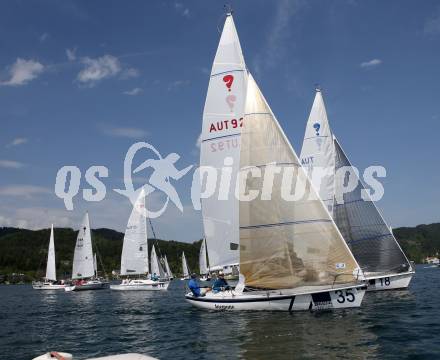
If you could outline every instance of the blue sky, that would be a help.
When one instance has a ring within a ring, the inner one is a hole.
[[[124,230],[131,206],[127,199],[113,192],[112,188],[123,188],[123,159],[130,145],[137,141],[148,141],[164,155],[174,151],[182,155],[177,165],[181,168],[199,162],[197,142],[211,66],[219,38],[218,27],[222,27],[223,3],[212,1],[35,1],[0,2],[0,226],[48,227],[52,221],[57,226],[77,226],[84,211],[89,210],[93,227],[107,227]],[[384,198],[378,204],[393,227],[440,221],[440,171],[438,167],[440,119],[440,5],[438,1],[254,1],[231,1],[246,62],[296,150],[300,151],[305,125],[314,95],[314,84],[322,85],[331,126],[354,164],[361,168],[371,165],[383,165],[387,170]],[[74,200],[74,212],[66,211],[62,200],[54,195],[55,175],[63,165],[78,165],[83,175],[90,165],[103,165],[109,168],[106,199],[99,203],[86,203],[79,194]],[[159,237],[188,241],[200,238],[202,233],[200,212],[192,210],[190,199],[191,176],[185,176],[176,186],[184,204],[184,214],[172,207],[154,224]],[[153,195],[149,202],[156,204],[161,200]]]

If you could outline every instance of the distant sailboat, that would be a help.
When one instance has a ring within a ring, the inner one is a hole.
[[[368,291],[407,288],[415,271],[411,265],[394,236],[391,228],[385,222],[381,214],[374,203],[369,197],[362,182],[353,170],[350,174],[358,184],[353,191],[344,193],[343,188],[343,183],[336,178],[336,173],[339,169],[352,166],[330,127],[321,91],[317,89],[315,98],[307,124],[300,158],[303,165],[307,168],[312,179],[314,170],[319,168],[328,175],[320,179],[319,175],[314,177],[321,182],[319,187],[321,196],[344,238],[362,269],[369,284]]]
[[[169,280],[172,280],[174,277],[172,272],[169,266],[168,259],[167,261],[167,256],[165,255],[163,259],[163,260],[165,267],[166,275]]]
[[[210,280],[210,273],[208,268],[207,259],[207,254],[206,239],[203,239],[202,242],[199,253],[199,260],[200,276],[200,280],[202,281],[206,281]]]
[[[151,279],[147,277],[149,267],[148,250],[147,229],[145,207],[145,191],[142,189],[133,207],[127,226],[124,237],[121,259],[121,268],[120,275],[128,277],[119,284],[109,286],[113,290],[125,291],[130,290],[166,290],[168,286],[168,282]],[[153,272],[153,263],[152,265],[152,274]]]
[[[238,178],[240,168],[243,175],[259,172],[260,176],[239,176],[239,194],[247,194],[246,189],[262,189],[264,176],[274,163],[291,174],[293,184],[306,184],[306,193],[298,200],[284,200],[286,188],[281,181],[281,176],[275,176],[270,199],[259,196],[225,203],[216,196],[202,200],[205,233],[209,250],[209,260],[214,259],[215,264],[230,264],[239,260],[240,280],[235,289],[216,292],[207,292],[205,296],[197,296],[191,293],[186,294],[186,300],[197,307],[215,310],[266,310],[291,311],[356,307],[360,306],[365,290],[360,269],[324,205],[311,186],[306,174],[288,140],[257,85],[245,66],[238,38],[231,14],[227,14],[225,23],[212,70],[205,106],[202,133],[201,164],[221,168],[226,162],[232,169],[231,179]],[[241,119],[242,126],[221,127],[221,131],[212,131],[212,125],[230,117],[234,119]],[[236,147],[229,149],[223,142],[235,140]],[[230,95],[234,96],[234,112],[230,111]],[[233,77],[233,92],[228,86]]]
[[[180,279],[183,280],[188,280],[190,277],[190,272],[188,267],[186,258],[184,252],[182,252],[182,266],[183,278]]]
[[[33,282],[33,288],[37,290],[51,290],[64,289],[65,287],[64,282],[60,283],[57,283],[56,272],[55,250],[54,239],[54,234],[53,223],[51,226],[50,240],[49,243],[47,260],[46,273],[45,277],[42,282]]]
[[[92,245],[91,231],[89,217],[88,213],[86,212],[80,229],[79,229],[75,247],[73,262],[72,275],[73,285],[65,287],[65,291],[97,290],[107,288],[109,284],[107,280],[101,279],[97,276],[96,261],[95,255],[93,254]]]

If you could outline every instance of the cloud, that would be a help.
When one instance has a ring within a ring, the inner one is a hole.
[[[381,64],[382,64],[382,60],[378,59],[372,59],[372,60],[364,62],[363,61],[360,65],[361,68],[371,68],[376,67]]]
[[[184,17],[189,18],[190,16],[190,10],[187,8],[181,3],[176,2],[174,5],[175,9],[178,13]]]
[[[20,162],[8,160],[0,160],[0,168],[4,168],[17,169],[21,168],[25,166],[26,165]]]
[[[97,82],[104,79],[113,77],[121,72],[121,65],[119,60],[115,56],[109,55],[105,55],[95,59],[87,57],[82,58],[81,62],[85,67],[79,72],[77,76],[77,80],[82,83],[92,86]]]
[[[427,34],[440,34],[440,6],[435,16],[427,20],[424,25],[424,33]]]
[[[39,40],[40,42],[44,42],[49,38],[49,34],[46,32],[44,33],[39,37]]]
[[[139,70],[135,68],[128,68],[123,70],[120,76],[120,78],[126,80],[124,79],[134,78],[138,77],[140,74]]]
[[[0,196],[23,197],[27,198],[37,194],[50,194],[52,193],[51,189],[39,186],[29,185],[11,185],[9,186],[0,187]]]
[[[76,59],[76,53],[77,49],[75,48],[71,49],[66,49],[66,55],[69,61],[75,61]]]
[[[9,71],[10,79],[6,81],[0,82],[1,85],[14,86],[20,86],[24,85],[28,83],[32,80],[36,78],[43,72],[44,68],[43,64],[37,61],[31,60],[26,60],[19,58],[17,58],[16,62],[10,67]]]
[[[182,87],[190,84],[190,81],[188,80],[177,80],[169,84],[168,89],[168,91],[176,90]]]
[[[24,144],[28,142],[28,139],[26,138],[21,137],[13,139],[13,141],[6,145],[6,147],[10,147],[17,146]]]
[[[134,89],[126,91],[123,92],[123,94],[131,96],[135,96],[141,94],[143,90],[140,88],[134,88]]]
[[[104,135],[115,137],[121,137],[135,139],[144,138],[148,136],[149,135],[147,131],[142,129],[129,127],[116,127],[103,124],[99,126],[101,131]]]

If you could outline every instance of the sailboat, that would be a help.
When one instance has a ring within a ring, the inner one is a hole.
[[[172,280],[174,277],[168,263],[167,257],[166,254],[163,258],[163,262],[165,266],[166,276],[169,280]]]
[[[109,289],[114,290],[125,291],[152,290],[166,290],[168,286],[166,282],[151,279],[147,277],[149,266],[147,232],[145,206],[145,192],[142,188],[134,205],[128,221],[124,237],[121,259],[121,276],[128,276],[119,284],[111,285]]]
[[[50,240],[49,243],[47,261],[46,270],[46,274],[43,281],[35,282],[34,281],[32,285],[34,290],[51,290],[64,289],[65,287],[64,281],[57,283],[56,274],[55,250],[54,239],[54,234],[53,223],[51,226]]]
[[[183,278],[182,276],[181,280],[188,280],[190,277],[190,272],[188,267],[186,258],[184,252],[182,252],[182,268]]]
[[[227,15],[212,70],[204,112],[202,134],[201,165],[221,168],[226,162],[232,169],[232,184],[238,176],[240,202],[233,196],[226,200],[213,196],[202,200],[204,227],[210,259],[215,259],[215,264],[229,264],[238,259],[240,273],[239,282],[234,289],[216,292],[207,292],[205,296],[196,297],[192,292],[185,295],[187,301],[197,307],[215,310],[264,310],[291,311],[359,307],[367,288],[363,282],[362,272],[323,203],[317,195],[287,138],[253,78],[246,69],[231,13]],[[255,196],[255,189],[262,189],[266,170],[269,174],[275,164],[290,174],[295,186],[305,183],[306,193],[297,201],[284,200],[285,193],[290,194],[292,186],[284,186],[280,176],[274,176],[271,196],[266,198],[262,193]],[[212,131],[211,125],[228,118],[242,120],[242,126],[224,128],[220,131]],[[232,114],[228,100],[229,95],[234,95],[235,99]],[[235,145],[228,148],[218,145],[227,140]],[[233,76],[233,92],[227,84],[231,78],[227,76]],[[224,209],[229,207],[229,217]]]
[[[208,268],[207,259],[207,254],[206,239],[204,238],[201,245],[199,253],[199,260],[200,276],[200,280],[203,281],[209,281],[210,279],[210,273]]]
[[[97,275],[96,254],[93,253],[90,223],[87,211],[82,222],[81,228],[79,229],[74,252],[72,275],[72,285],[65,287],[65,291],[69,292],[72,291],[95,290],[108,288],[109,283],[107,280],[99,278]]]
[[[352,167],[351,163],[331,129],[328,119],[322,93],[318,88],[307,124],[300,158],[303,165],[307,168],[313,180],[313,171],[319,167],[326,176],[321,179],[320,194],[344,238],[362,269],[369,284],[368,291],[407,288],[414,273],[413,267],[398,243],[391,229],[386,223],[382,215],[370,197],[363,184],[356,172],[351,171],[349,176],[353,176],[357,184],[352,192],[343,192],[343,181],[336,176],[338,170],[343,168]],[[320,180],[318,175],[315,179]]]

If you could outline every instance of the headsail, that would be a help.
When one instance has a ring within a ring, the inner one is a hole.
[[[264,176],[274,163],[285,171],[274,177],[271,196],[263,201],[261,194],[250,201],[240,201],[240,272],[245,278],[245,284],[252,287],[276,289],[295,288],[303,286],[331,286],[335,284],[354,283],[360,270],[356,261],[348,248],[326,208],[315,192],[294,151],[254,80],[249,75],[247,93],[245,120],[241,138],[241,165],[245,189],[240,188],[240,193],[247,193],[251,190],[261,189]],[[296,187],[295,195],[304,187],[305,193],[299,200],[285,199]],[[282,182],[282,174],[290,171],[292,182],[287,185]],[[261,172],[261,176],[245,176],[251,169]]]
[[[334,212],[334,218],[341,232],[363,270],[366,274],[371,273],[386,274],[392,272],[401,272],[410,271],[411,265],[396,240],[391,229],[385,222],[382,216],[366,192],[365,188],[359,178],[354,171],[350,171],[350,176],[355,176],[355,181],[357,181],[357,186],[353,191],[344,193],[341,188],[342,184],[336,183],[336,190],[337,198],[342,197],[343,202],[337,203],[335,199]],[[345,154],[336,138],[334,138],[336,153],[336,170],[345,167],[353,167]]]
[[[121,260],[121,275],[127,275],[144,274],[148,273],[148,252],[147,229],[145,213],[145,191],[142,189],[133,207],[125,232]]]
[[[94,275],[93,253],[92,248],[91,232],[89,218],[88,213],[86,213],[83,219],[83,221],[80,229],[79,229],[75,248],[74,255],[72,273],[72,279],[76,279],[93,277]]]
[[[164,272],[161,265],[159,261],[159,259],[156,253],[155,246],[153,245],[151,253],[151,274],[153,275],[155,274],[161,278],[165,277],[164,276]]]
[[[182,252],[182,264],[183,276],[185,277],[189,277],[190,273],[189,275],[189,270],[186,259],[184,252]]]
[[[203,117],[200,163],[202,167],[207,166],[216,168],[218,175],[225,165],[231,169],[231,184],[235,184],[236,177],[239,169],[240,135],[244,111],[244,105],[247,76],[247,72],[234,22],[231,14],[227,14],[226,19],[212,68]],[[210,265],[213,270],[221,269],[224,265],[239,264],[238,201],[232,193],[223,194],[220,190],[216,189],[215,193],[207,199],[202,199],[202,210],[205,234],[210,253]],[[227,185],[227,189],[234,188]]]
[[[208,273],[207,259],[206,248],[206,240],[204,239],[203,238],[202,243],[200,249],[199,255],[199,259],[200,275],[204,275]]]
[[[56,281],[56,270],[55,251],[54,238],[54,234],[53,223],[51,226],[50,240],[48,250],[46,273],[45,279],[49,280]]]
[[[302,166],[307,170],[309,176],[312,180],[315,187],[319,192],[320,197],[326,205],[331,215],[333,215],[334,182],[335,164],[335,153],[333,141],[333,136],[330,128],[324,103],[321,91],[317,89],[313,105],[308,119],[300,157]]]

